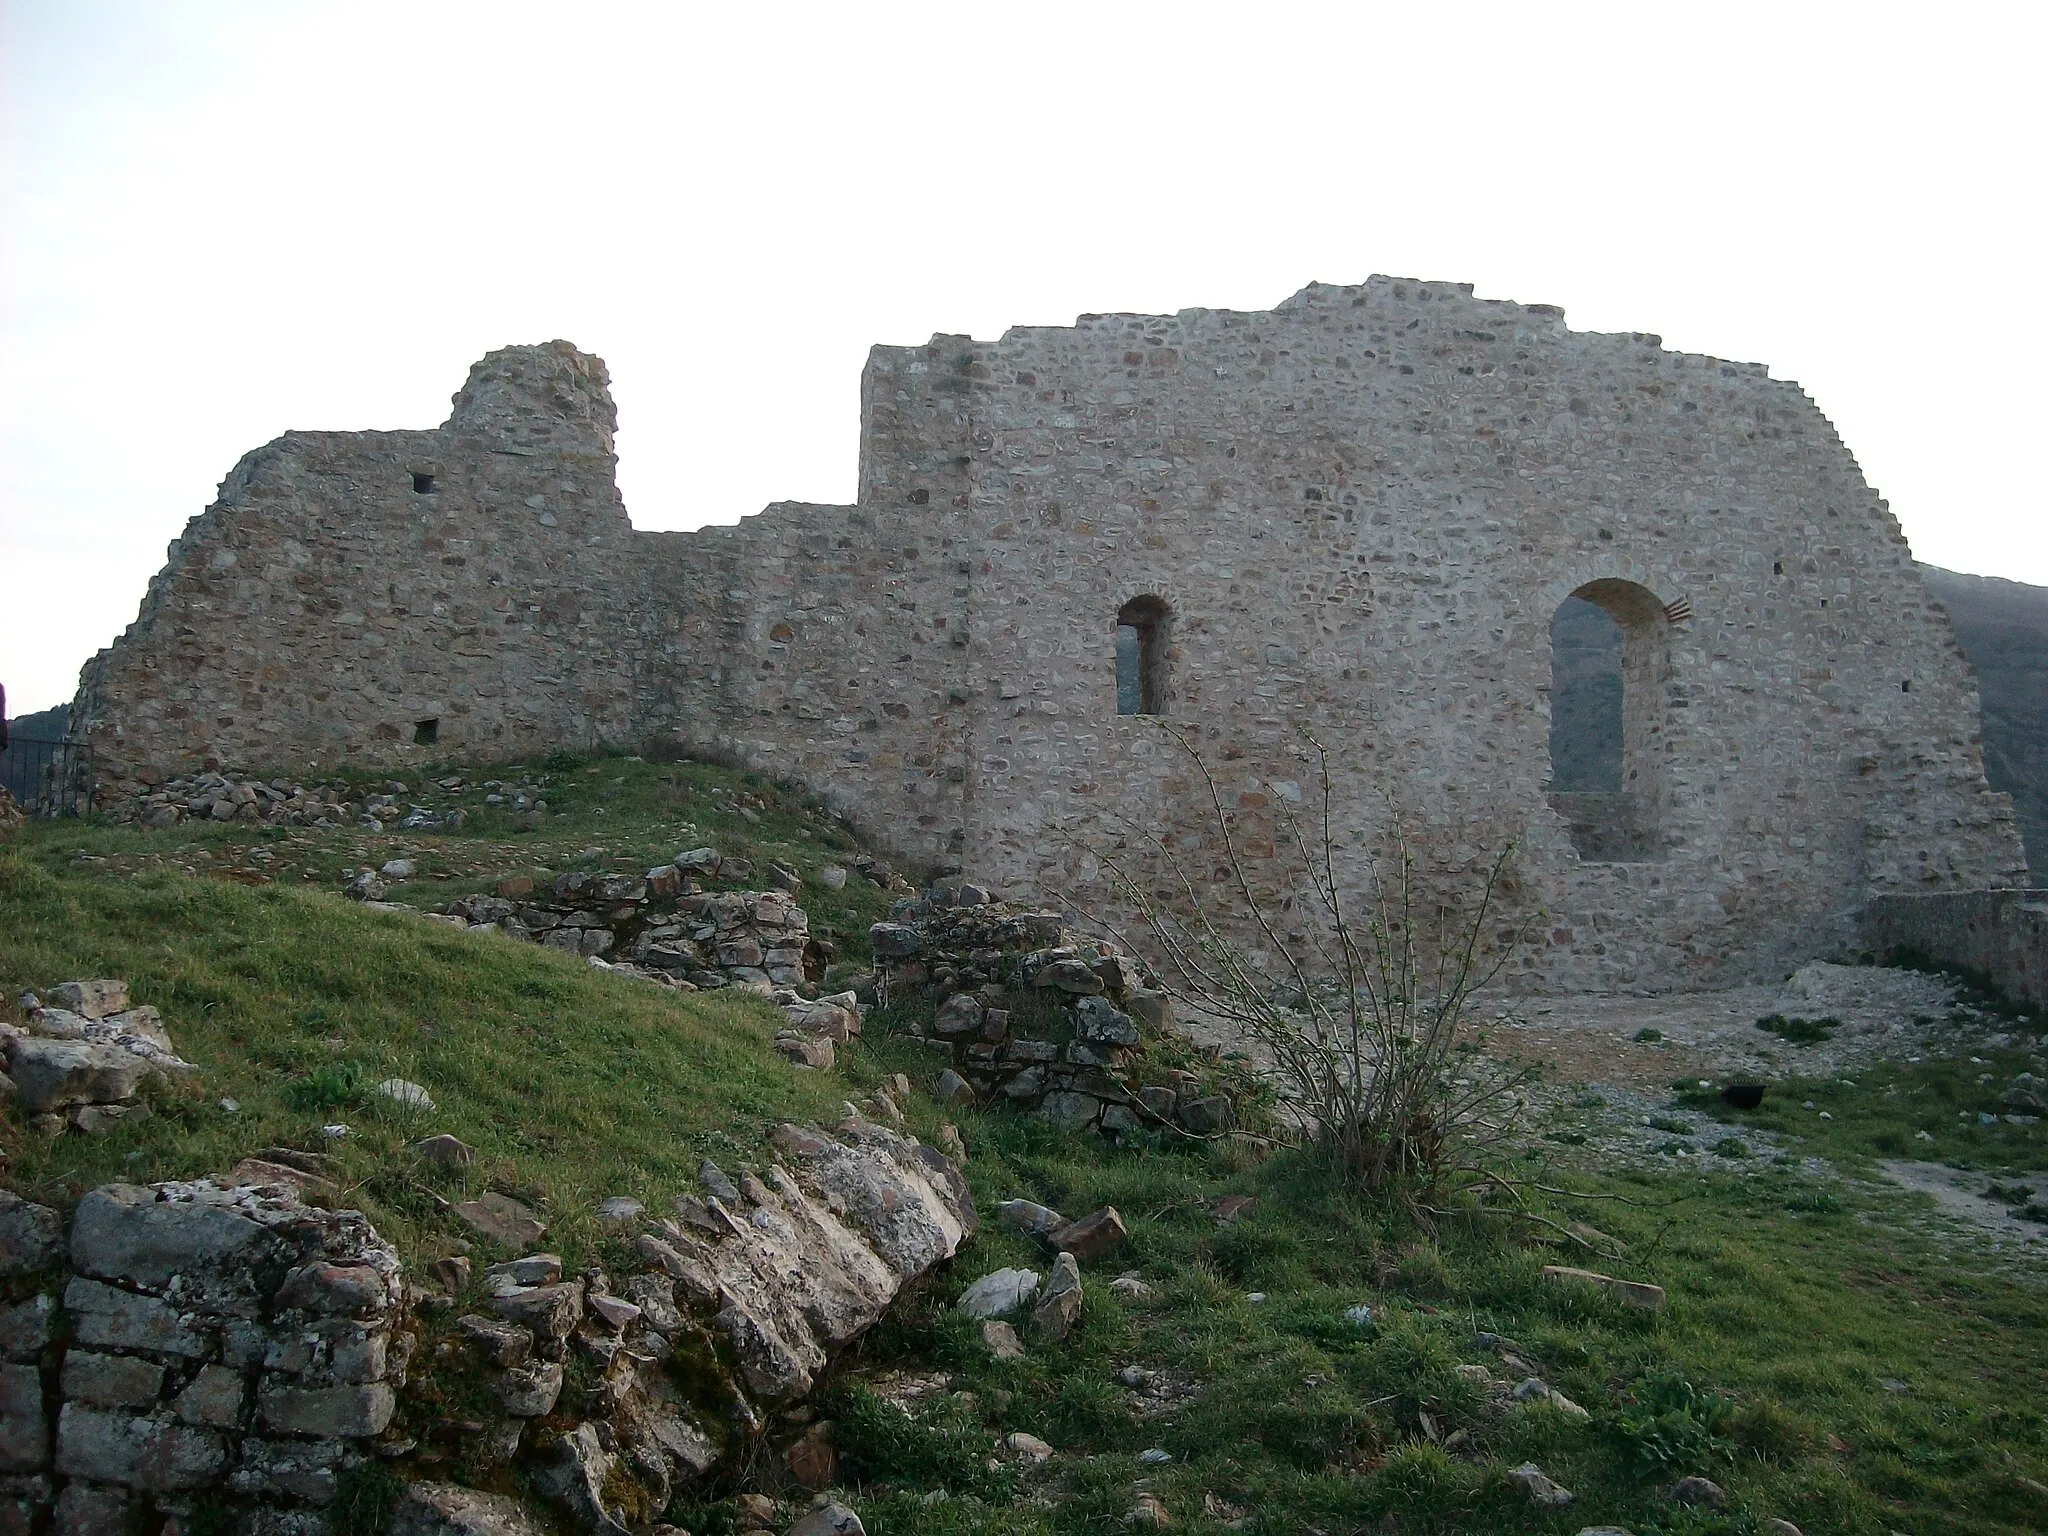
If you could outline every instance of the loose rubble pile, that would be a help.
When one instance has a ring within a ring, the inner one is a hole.
[[[456,775],[412,785],[394,779],[373,793],[339,778],[308,785],[282,778],[262,780],[211,770],[156,782],[122,781],[107,787],[98,798],[100,808],[111,820],[159,829],[190,821],[233,822],[315,828],[354,826],[370,831],[455,829],[464,825],[468,812],[459,804],[447,803],[464,792],[482,790],[482,802],[534,820],[546,816],[545,786],[528,780],[471,783]]]
[[[50,1005],[27,993],[19,1000],[28,1028],[0,1022],[0,1049],[5,1052],[6,1072],[0,1075],[0,1102],[12,1101],[39,1134],[57,1136],[71,1130],[94,1135],[132,1117],[146,1117],[150,1110],[136,1095],[151,1075],[194,1070],[177,1055],[156,1008],[130,1005],[126,981],[101,979],[67,982],[52,990]]]
[[[425,915],[463,929],[488,929],[630,969],[685,990],[743,985],[761,992],[805,986],[821,977],[831,953],[827,944],[810,936],[808,917],[785,890],[705,892],[695,877],[745,879],[754,873],[748,860],[722,858],[714,849],[693,849],[641,876],[588,872],[559,874],[541,890],[525,875],[499,882],[496,894],[458,898]],[[347,895],[381,905],[389,879],[403,879],[413,871],[403,860],[375,872],[364,871],[349,881]]]
[[[276,1149],[218,1179],[96,1189],[80,1202],[67,1235],[59,1212],[0,1195],[0,1530],[97,1532],[225,1514],[250,1536],[315,1536],[352,1470],[376,1458],[394,1464],[411,1485],[393,1529],[418,1532],[532,1532],[541,1527],[513,1501],[435,1480],[443,1466],[514,1466],[581,1531],[621,1532],[656,1520],[673,1492],[746,1452],[912,1281],[955,1252],[978,1223],[964,1180],[947,1158],[883,1127],[852,1117],[833,1133],[785,1124],[766,1170],[731,1177],[709,1162],[669,1215],[651,1218],[632,1201],[611,1202],[637,1264],[616,1281],[596,1267],[568,1277],[556,1255],[526,1252],[471,1275],[466,1257],[436,1263],[431,1291],[406,1280],[397,1255],[358,1213],[308,1207],[302,1187],[328,1194],[309,1156]]]
[[[1238,1125],[1237,1083],[1226,1087],[1219,1056],[1199,1054],[1172,1033],[1171,1001],[1139,963],[1107,942],[1069,931],[1059,915],[998,902],[976,886],[956,882],[894,904],[890,921],[871,928],[871,947],[888,997],[921,991],[939,1002],[925,1042],[946,1065],[935,1089],[943,1103],[1001,1102],[1041,1113],[1063,1125],[1115,1135],[1151,1131],[1197,1136],[1226,1134]],[[1153,1046],[1176,1040],[1188,1065],[1167,1066]]]

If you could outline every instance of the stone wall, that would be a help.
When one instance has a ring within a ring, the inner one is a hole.
[[[778,505],[736,528],[633,534],[611,484],[610,409],[600,364],[561,343],[492,354],[437,433],[290,436],[250,457],[177,546],[130,633],[86,669],[77,719],[121,780],[215,757],[251,768],[333,758],[390,765],[603,742],[706,752],[809,784],[891,852],[1024,896],[1114,906],[1097,853],[1156,833],[1202,866],[1215,851],[1208,786],[1152,719],[1116,713],[1114,622],[1133,597],[1165,605],[1164,706],[1213,768],[1257,887],[1281,900],[1292,892],[1284,813],[1316,793],[1298,732],[1312,728],[1333,753],[1341,873],[1361,881],[1396,804],[1432,871],[1455,884],[1515,840],[1517,888],[1546,918],[1520,972],[1530,984],[1572,988],[1705,986],[1770,976],[1848,941],[1866,895],[2013,886],[2025,868],[2010,802],[1984,783],[1974,681],[1890,514],[1812,401],[1759,366],[1664,351],[1655,336],[1572,333],[1554,307],[1475,300],[1468,286],[1376,279],[1357,287],[1312,286],[1270,313],[1086,316],[1074,326],[875,350],[865,373],[858,505]],[[1623,630],[1623,801],[1549,796],[1550,624],[1574,593],[1605,608]]]
[[[1879,896],[1860,913],[1859,934],[1862,945],[1883,957],[1910,956],[1981,975],[2011,1000],[2036,1007],[2048,1006],[2048,890],[2012,890]]]

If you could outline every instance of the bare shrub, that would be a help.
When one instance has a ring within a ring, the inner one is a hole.
[[[1301,890],[1260,893],[1244,865],[1238,828],[1199,749],[1173,726],[1159,726],[1187,755],[1206,786],[1219,861],[1199,877],[1157,830],[1130,828],[1163,878],[1152,889],[1135,862],[1095,849],[1116,888],[1134,906],[1164,966],[1166,988],[1179,1005],[1245,1042],[1276,1082],[1283,1112],[1347,1182],[1424,1213],[1460,1184],[1498,1184],[1480,1160],[1511,1129],[1523,1076],[1477,1056],[1474,995],[1498,978],[1523,939],[1525,923],[1500,915],[1514,887],[1512,841],[1503,844],[1479,877],[1425,875],[1398,807],[1388,800],[1383,852],[1366,860],[1362,882],[1342,869],[1327,749],[1311,734],[1302,735],[1319,780],[1319,800],[1298,813],[1279,800],[1286,835],[1277,857]]]

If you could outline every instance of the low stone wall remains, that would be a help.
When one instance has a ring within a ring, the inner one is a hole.
[[[2010,889],[1916,895],[1885,895],[1872,899],[1859,914],[1861,943],[1883,957],[1914,956],[1981,975],[2012,1001],[2032,1006],[2048,1005],[2048,889]]]

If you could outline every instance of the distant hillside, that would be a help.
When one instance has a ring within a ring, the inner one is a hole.
[[[9,739],[60,740],[64,737],[68,720],[68,705],[61,704],[44,711],[10,718],[7,723]],[[30,780],[42,760],[39,755],[10,748],[0,752],[0,781],[19,801],[29,799]]]
[[[2036,884],[2048,882],[2048,588],[1921,566],[1928,589],[1948,608],[1962,647],[1977,672],[1982,703],[1985,766],[1992,786],[2013,795]]]

